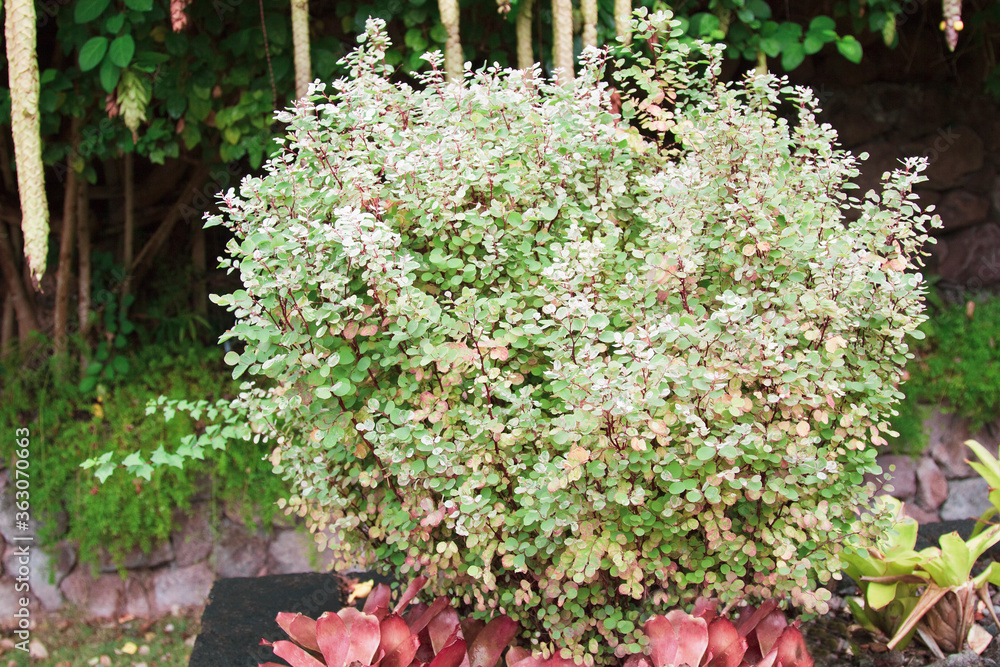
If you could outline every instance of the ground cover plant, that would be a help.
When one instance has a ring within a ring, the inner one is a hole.
[[[177,510],[189,509],[192,497],[207,492],[215,503],[255,501],[244,508],[268,525],[276,509],[274,503],[282,492],[282,483],[271,474],[269,465],[248,448],[230,447],[224,453],[208,447],[201,458],[182,469],[171,467],[155,477],[129,479],[121,475],[100,485],[88,471],[79,469],[82,461],[102,451],[137,452],[156,458],[167,455],[164,448],[205,429],[198,413],[166,423],[159,416],[146,416],[146,402],[164,394],[177,398],[193,394],[217,398],[234,397],[238,391],[222,362],[223,350],[194,343],[146,346],[140,351],[120,354],[124,371],[83,391],[38,350],[9,356],[0,363],[4,386],[0,390],[0,424],[9,430],[29,424],[32,436],[32,463],[46,472],[33,481],[31,492],[41,520],[38,536],[45,547],[65,538],[77,545],[80,562],[96,567],[105,557],[118,564],[133,548],[147,551],[169,538],[178,518]]]
[[[906,366],[909,378],[902,388],[907,398],[898,405],[899,415],[892,419],[893,428],[900,435],[890,439],[891,449],[898,453],[919,454],[927,444],[927,435],[922,424],[933,408],[943,409],[968,420],[973,433],[996,418],[996,405],[1000,404],[1000,351],[996,338],[1000,327],[1000,298],[987,296],[954,302],[943,300],[940,295],[933,292],[929,296],[929,318],[920,328],[925,337],[915,343],[915,358]]]
[[[344,563],[426,575],[432,592],[453,596],[484,618],[502,612],[521,624],[528,649],[588,664],[609,664],[647,648],[641,627],[649,615],[706,594],[725,603],[783,597],[822,612],[828,592],[818,586],[840,572],[843,545],[885,527],[886,518],[854,512],[873,492],[862,477],[873,470],[908,352],[905,338],[922,320],[921,247],[932,219],[921,213],[910,191],[924,165],[914,159],[884,179],[882,192],[847,198],[847,181],[857,174],[855,158],[835,148],[835,132],[817,122],[812,92],[763,75],[732,86],[719,83],[720,49],[689,50],[665,14],[651,21],[642,14],[635,28],[653,49],[653,58],[589,51],[576,81],[556,86],[533,71],[481,70],[449,84],[434,67],[419,90],[391,82],[383,57],[388,39],[376,20],[347,61],[351,73],[278,117],[289,125],[280,155],[223,197],[224,214],[210,219],[235,233],[224,265],[240,273],[244,289],[215,299],[238,317],[229,335],[246,346],[227,355],[236,376],[251,375],[235,402],[216,406],[231,435],[260,442],[291,487],[286,507],[306,518],[314,531],[334,530],[343,536],[329,545]],[[103,475],[121,465],[134,472],[161,462],[105,456],[90,462]],[[605,69],[615,69],[623,119],[614,115]],[[792,106],[791,121],[778,114],[779,102]],[[858,220],[846,224],[844,208],[857,209]]]

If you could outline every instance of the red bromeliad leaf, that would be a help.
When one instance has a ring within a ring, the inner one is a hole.
[[[711,622],[708,627],[708,647],[704,667],[739,667],[747,650],[747,642],[737,631],[736,627],[727,619],[719,617]]]
[[[650,642],[650,656],[653,667],[666,667],[673,664],[677,649],[677,633],[671,622],[664,615],[656,615],[647,620],[644,626],[644,631]]]
[[[442,596],[438,598],[417,617],[410,623],[410,631],[416,634],[423,630],[433,618],[443,612],[445,608],[449,606],[449,598]]]
[[[703,618],[697,618],[679,610],[673,610],[666,615],[667,619],[675,629],[677,636],[677,651],[674,657],[674,662],[677,667],[687,664],[693,667],[699,666],[708,646],[708,626]]]
[[[485,626],[485,622],[479,619],[475,619],[470,617],[464,617],[460,623],[463,635],[467,642],[472,642]]]
[[[316,635],[316,620],[298,613],[283,612],[279,612],[276,617],[276,622],[288,635],[292,640],[301,646],[309,650],[315,651],[319,651]]]
[[[778,639],[773,649],[777,655],[775,667],[813,667],[814,663],[806,648],[803,636],[796,626],[788,626]]]
[[[273,647],[274,654],[287,661],[293,667],[325,667],[324,664],[304,650],[303,648],[292,642],[284,640],[274,642]]]
[[[773,647],[788,626],[787,621],[783,613],[776,609],[774,609],[757,624],[754,635],[759,646],[761,654],[766,655]]]
[[[319,649],[328,667],[344,667],[351,643],[350,634],[344,622],[336,613],[324,612],[316,622],[316,637]]]
[[[438,614],[431,618],[426,626],[435,654],[439,652],[452,641],[457,632],[459,637],[464,638],[468,643],[469,639],[462,632],[457,612],[451,606],[447,606]]]
[[[424,576],[418,576],[410,582],[393,611],[398,614],[402,612],[410,602],[423,587],[426,583],[428,579]]]
[[[763,621],[777,610],[777,600],[772,598],[762,603],[759,608],[748,607],[744,609],[739,618],[736,625],[738,631],[741,637],[746,637]],[[778,610],[777,615],[784,621],[784,616]],[[766,649],[762,649],[765,653],[770,649],[770,644]]]
[[[413,634],[410,630],[405,621],[398,615],[394,613],[385,617],[380,624],[380,633],[381,637],[379,647],[384,651],[386,656],[389,656],[393,651]]]
[[[701,597],[696,600],[691,614],[692,616],[704,618],[706,623],[710,623],[716,618],[717,600],[713,598],[707,598]]]
[[[391,651],[386,651],[385,657],[380,661],[380,667],[408,667],[413,660],[417,652],[419,645],[419,638],[415,635],[410,635],[404,639]]]
[[[511,667],[520,662],[531,657],[531,652],[519,646],[514,646],[509,649],[506,658],[507,667]]]
[[[374,616],[362,613],[351,606],[340,610],[337,614],[344,622],[350,636],[350,648],[344,662],[349,665],[354,661],[358,661],[363,665],[370,665],[374,663],[373,658],[381,642],[381,636],[378,619]]]
[[[640,654],[631,654],[626,660],[623,667],[654,667],[647,656]]]
[[[466,651],[468,646],[463,639],[458,639],[437,653],[433,660],[429,663],[428,667],[459,667],[467,657]]]
[[[470,667],[493,667],[518,631],[518,624],[506,615],[502,615],[491,620],[476,636],[470,643],[468,652]]]
[[[367,614],[376,615],[380,620],[388,610],[391,598],[391,589],[387,585],[379,583],[375,588],[368,596],[362,611]],[[383,610],[381,614],[377,613],[379,609]]]

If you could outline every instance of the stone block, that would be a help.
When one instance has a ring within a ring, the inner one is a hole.
[[[918,482],[918,486],[916,498],[917,504],[923,509],[930,511],[935,511],[948,499],[949,485],[945,476],[931,457],[925,457],[920,460],[916,470],[916,475]]]
[[[187,567],[205,559],[211,554],[213,547],[213,533],[208,517],[207,505],[201,504],[192,508],[191,513],[178,519],[179,527],[172,537],[171,542],[173,548],[175,565],[179,567]]]
[[[259,575],[265,566],[267,559],[267,543],[261,536],[249,534],[243,526],[224,520],[220,532],[220,536],[214,547],[212,560],[214,569],[220,578],[239,577],[247,577]]]
[[[175,607],[191,607],[204,604],[211,589],[214,578],[212,571],[202,562],[188,567],[178,568],[172,567],[162,568],[153,574],[153,591],[152,610],[154,614],[167,614]]]
[[[951,491],[947,499],[941,507],[940,513],[942,520],[976,519],[992,506],[989,500],[989,487],[987,481],[980,477],[976,477],[964,480],[954,480],[950,483]]]

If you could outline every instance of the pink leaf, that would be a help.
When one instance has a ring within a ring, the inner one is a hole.
[[[761,655],[766,655],[773,647],[788,625],[784,615],[781,611],[775,609],[762,619],[757,625],[753,634],[760,649]]]
[[[752,631],[771,614],[777,609],[777,600],[772,598],[765,601],[755,611],[752,606],[746,608],[737,623],[737,629],[740,635],[745,637]],[[778,615],[784,620],[784,615],[778,612]],[[769,646],[762,652],[767,652],[771,646]]]
[[[325,667],[322,663],[299,646],[289,641],[282,640],[274,643],[273,648],[275,655],[289,662],[292,667]]]
[[[445,608],[449,606],[449,600],[446,596],[441,596],[434,601],[431,606],[427,608],[420,616],[413,620],[410,626],[411,632],[418,633],[426,627],[432,619],[444,611]]]
[[[778,639],[774,647],[777,654],[776,667],[813,667],[814,663],[806,648],[803,636],[796,626],[788,626]]]
[[[394,613],[385,617],[380,624],[380,629],[381,639],[379,647],[389,656],[393,651],[413,634],[403,619],[398,615]]]
[[[470,643],[468,651],[470,667],[493,667],[516,634],[519,628],[518,624],[506,615],[491,619]]]
[[[707,624],[703,618],[697,618],[678,610],[673,610],[665,616],[674,628],[677,634],[677,651],[674,657],[675,665],[689,664],[693,667],[699,666],[708,646],[708,633]]]
[[[393,611],[396,613],[402,613],[410,602],[423,587],[426,583],[428,579],[424,576],[418,576],[411,581],[402,595],[396,607]]]
[[[404,639],[391,651],[387,651],[385,656],[380,663],[380,667],[408,667],[413,660],[417,652],[419,645],[419,638],[415,635],[410,635]]]
[[[316,621],[299,613],[279,612],[276,617],[276,621],[281,628],[285,631],[292,640],[308,650],[318,651],[319,649],[316,638]]]
[[[695,602],[691,615],[697,617],[703,618],[707,623],[711,623],[716,618],[717,602],[716,598],[709,598],[699,597]]]
[[[485,622],[479,619],[475,619],[470,617],[466,617],[461,620],[461,627],[462,633],[467,642],[472,642],[485,626]]]
[[[509,649],[506,658],[507,667],[514,667],[517,663],[532,657],[531,656],[531,652],[521,647],[515,646]]]
[[[350,648],[344,662],[349,666],[353,661],[357,661],[364,665],[373,665],[372,659],[380,643],[380,635],[379,620],[374,616],[363,613],[352,607],[340,609],[337,614],[344,622],[350,636]]]
[[[391,596],[391,589],[387,585],[380,583],[375,588],[367,597],[363,610],[367,614],[376,615],[380,620],[389,607]],[[383,611],[382,615],[375,613],[381,608]]]
[[[707,660],[703,664],[707,667],[739,667],[747,648],[747,641],[738,634],[736,627],[727,619],[719,617],[711,622],[708,627],[708,651],[706,655]]]
[[[647,656],[640,654],[631,654],[626,660],[623,667],[653,667]]]
[[[650,642],[650,656],[653,667],[666,667],[673,664],[677,649],[677,632],[669,620],[664,615],[656,615],[647,620],[644,626],[644,631]]]
[[[459,667],[466,656],[467,645],[465,641],[460,638],[453,642],[437,653],[434,659],[429,663],[428,667]]]
[[[450,639],[458,632],[458,636],[468,640],[468,638],[462,632],[457,612],[452,607],[448,606],[428,621],[427,630],[435,653],[440,652],[444,647],[448,645]]]
[[[316,621],[316,636],[318,645],[326,663],[327,667],[344,667],[350,647],[350,635],[344,622],[337,614],[326,612]]]

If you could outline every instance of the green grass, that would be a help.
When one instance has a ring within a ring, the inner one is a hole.
[[[116,667],[187,667],[195,637],[200,631],[201,608],[196,608],[184,614],[166,617],[157,621],[142,619],[122,619],[82,623],[73,619],[75,615],[70,611],[46,615],[32,631],[31,639],[40,641],[49,654],[45,659],[32,659],[23,651],[9,647],[10,642],[6,641],[0,651],[0,665],[14,666],[79,667],[111,666]],[[17,641],[10,630],[1,634],[6,639]]]

